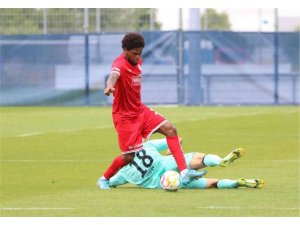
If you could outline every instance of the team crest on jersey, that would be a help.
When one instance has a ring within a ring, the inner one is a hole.
[[[141,85],[141,76],[133,76],[132,79],[132,84],[133,86],[137,86]]]

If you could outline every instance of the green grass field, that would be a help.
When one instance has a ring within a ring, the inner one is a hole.
[[[176,193],[166,192],[162,190],[146,190],[131,185],[127,185],[106,191],[96,188],[96,181],[110,163],[113,158],[120,153],[118,146],[116,133],[112,125],[110,108],[100,107],[1,107],[1,134],[1,199],[0,212],[2,217],[36,216],[51,217],[87,217],[172,217],[176,216],[189,217],[299,217],[299,107],[293,106],[271,107],[254,107],[164,107],[154,108],[176,125],[179,133],[184,139],[184,152],[199,151],[207,153],[214,153],[223,156],[236,147],[246,148],[246,155],[226,168],[209,168],[206,177],[235,179],[240,178],[262,178],[267,183],[263,189],[235,189],[181,190]],[[158,138],[163,136],[156,134],[151,138]]]

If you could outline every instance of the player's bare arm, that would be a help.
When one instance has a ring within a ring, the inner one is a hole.
[[[111,73],[107,81],[107,86],[104,90],[104,94],[108,96],[113,93],[115,92],[115,85],[120,75],[118,74],[120,73],[115,72],[111,72]]]

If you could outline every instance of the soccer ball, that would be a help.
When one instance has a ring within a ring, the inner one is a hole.
[[[182,183],[182,179],[179,173],[175,171],[167,171],[161,176],[160,183],[161,187],[165,190],[170,191],[178,191],[180,188]]]

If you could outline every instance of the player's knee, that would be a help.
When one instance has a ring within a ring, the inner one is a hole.
[[[208,178],[207,180],[206,178],[207,185],[206,183],[206,188],[217,188],[217,184],[219,180],[218,179],[214,179]]]
[[[190,162],[190,168],[196,170],[204,168],[206,166],[203,163],[203,157],[206,155],[202,153],[197,153],[193,155],[193,157]]]
[[[166,126],[164,128],[165,134],[167,137],[170,136],[177,136],[177,131],[176,127],[172,124],[168,122],[164,125]]]
[[[172,125],[171,131],[169,132],[171,132],[171,136],[173,136],[177,135],[177,131],[176,127]]]

